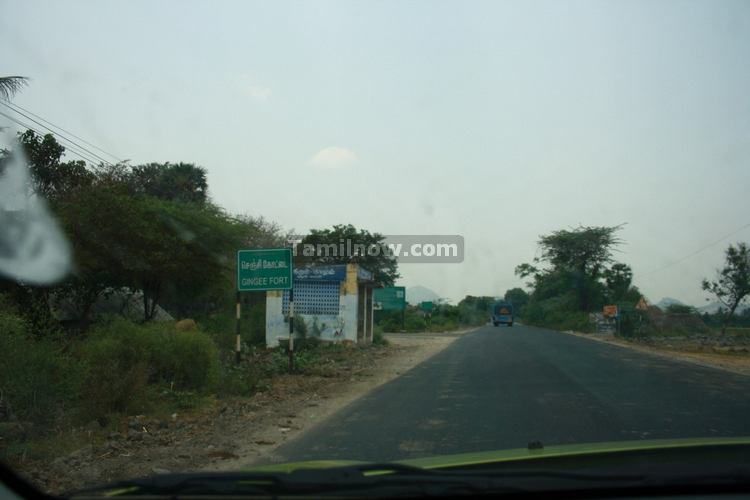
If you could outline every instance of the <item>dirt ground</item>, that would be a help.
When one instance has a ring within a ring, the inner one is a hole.
[[[91,444],[51,461],[31,461],[12,465],[45,491],[58,493],[130,478],[170,472],[234,470],[247,467],[271,455],[280,444],[309,430],[341,408],[378,386],[391,380],[442,350],[461,335],[471,330],[436,334],[386,334],[389,346],[356,350],[356,361],[327,376],[283,375],[274,378],[267,390],[247,398],[217,399],[202,410],[164,420],[150,419],[144,416],[133,416],[124,421],[121,429],[106,436],[92,437]]]
[[[569,331],[563,333],[574,335],[594,341],[617,345],[648,354],[669,359],[675,359],[703,366],[715,368],[750,376],[750,355],[747,351],[726,347],[713,347],[710,352],[689,343],[677,344],[670,346],[658,346],[636,343],[617,338],[610,334],[587,334]]]

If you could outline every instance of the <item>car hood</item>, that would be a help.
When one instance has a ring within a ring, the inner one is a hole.
[[[430,469],[458,467],[466,467],[491,464],[514,463],[561,457],[594,457],[615,453],[702,447],[709,446],[727,446],[750,445],[750,437],[733,437],[729,438],[698,438],[622,441],[563,445],[532,449],[524,448],[456,454],[392,461],[396,463]],[[364,464],[369,462],[352,460],[313,460],[260,466],[246,469],[249,472],[289,472],[299,469],[322,469],[357,464]]]

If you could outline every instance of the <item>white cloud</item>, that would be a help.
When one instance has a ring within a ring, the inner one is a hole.
[[[355,153],[345,148],[335,146],[331,146],[322,149],[313,156],[310,161],[310,165],[317,167],[332,168],[338,168],[351,166],[358,161],[358,159]]]
[[[261,101],[266,101],[271,97],[272,93],[271,88],[261,84],[254,78],[246,73],[237,77],[236,84],[239,92],[254,99]]]
[[[260,100],[264,101],[268,99],[271,95],[271,89],[267,87],[259,85],[255,85],[251,84],[245,86],[245,92],[251,97]]]

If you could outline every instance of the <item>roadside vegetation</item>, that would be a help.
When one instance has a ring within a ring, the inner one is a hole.
[[[674,339],[683,340],[697,349],[716,346],[750,345],[750,308],[738,315],[737,309],[750,295],[750,251],[745,243],[727,246],[723,268],[718,269],[714,280],[704,279],[700,286],[722,305],[716,312],[700,314],[694,307],[673,304],[662,310],[652,305],[636,309],[642,295],[633,282],[633,273],[629,265],[615,260],[613,254],[623,242],[617,235],[622,226],[604,227],[582,227],[557,231],[539,238],[540,255],[531,263],[524,263],[516,267],[517,276],[530,279],[526,286],[531,290],[528,294],[522,289],[509,290],[504,297],[516,304],[515,313],[524,323],[565,331],[592,332],[596,330],[595,314],[601,314],[604,305],[618,305],[619,316],[616,334],[624,338],[649,343],[657,343],[665,339],[674,344]]]
[[[539,238],[540,255],[531,262],[517,265],[516,275],[530,280],[527,284],[531,291],[520,318],[530,324],[563,330],[591,331],[591,324],[589,314],[601,310],[605,304],[627,303],[635,305],[642,295],[632,282],[632,270],[629,265],[616,261],[612,254],[622,242],[617,234],[622,226],[606,227],[582,227],[557,231]]]
[[[492,297],[483,297],[467,296],[456,305],[438,302],[434,304],[433,309],[427,312],[414,305],[407,305],[405,311],[375,311],[375,318],[376,332],[404,332],[408,333],[429,332],[445,332],[482,325],[488,322],[492,305],[497,300]]]
[[[287,354],[281,349],[265,350],[265,293],[244,294],[242,330],[243,356],[238,365],[234,357],[235,252],[239,248],[283,247],[287,240],[278,225],[259,216],[228,213],[210,200],[205,169],[190,163],[108,164],[93,165],[64,159],[65,149],[52,135],[41,136],[29,130],[18,137],[31,174],[31,191],[45,199],[74,249],[75,271],[61,282],[41,288],[5,279],[0,280],[0,407],[0,460],[17,463],[36,453],[53,457],[65,451],[58,448],[80,444],[66,438],[84,427],[89,433],[105,434],[135,414],[168,418],[173,414],[198,411],[222,398],[246,398],[268,387],[273,378],[289,373]],[[334,376],[341,365],[367,356],[365,347],[322,345],[311,334],[296,351],[294,374]],[[371,262],[385,282],[398,276],[394,262]],[[313,233],[314,238],[337,237],[339,229],[380,238],[347,225]],[[0,169],[11,157],[11,151],[0,151]],[[381,334],[377,336],[375,350],[386,343]],[[55,444],[47,448],[39,445],[44,442]]]
[[[136,322],[120,317],[102,319],[81,335],[69,338],[63,334],[38,338],[29,323],[10,306],[3,304],[0,315],[0,380],[3,384],[0,410],[0,461],[21,465],[27,460],[49,459],[69,452],[101,436],[120,431],[127,421],[138,415],[168,421],[194,413],[200,413],[224,400],[246,399],[269,388],[277,377],[290,376],[285,349],[267,349],[263,346],[246,346],[240,364],[236,364],[231,349],[223,347],[223,332],[211,331],[191,322]],[[367,362],[385,343],[382,338],[372,346],[320,343],[311,338],[296,345],[294,375],[330,378],[351,374],[352,367]]]

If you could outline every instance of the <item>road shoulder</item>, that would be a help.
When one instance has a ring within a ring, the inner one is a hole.
[[[442,351],[458,338],[477,329],[473,328],[454,332],[436,333],[384,334],[390,345],[391,353],[379,360],[377,364],[347,379],[311,386],[306,391],[288,399],[267,406],[264,412],[264,418],[256,419],[234,443],[233,456],[228,459],[215,460],[205,466],[204,470],[222,471],[242,469],[274,460],[275,450],[284,443],[301,436],[323,422],[336,412],[367,394],[374,389],[398,377]]]
[[[712,368],[743,375],[750,376],[750,356],[739,354],[724,353],[690,352],[673,350],[629,342],[609,335],[591,334],[572,331],[562,331],[561,333],[574,336],[596,342],[617,346],[664,359],[677,360],[704,367]]]

